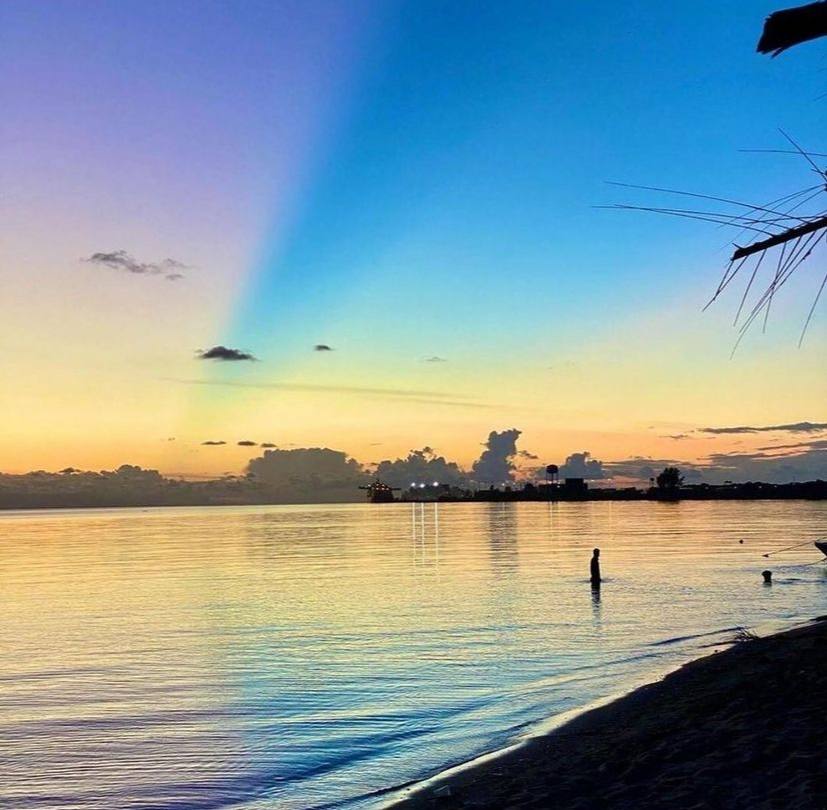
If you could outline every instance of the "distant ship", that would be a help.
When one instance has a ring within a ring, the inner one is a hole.
[[[367,492],[368,501],[372,503],[390,503],[396,501],[393,492],[399,488],[391,487],[377,479],[370,484],[365,486],[361,486],[358,488]]]

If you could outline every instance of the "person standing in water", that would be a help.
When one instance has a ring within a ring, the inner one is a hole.
[[[601,582],[601,576],[599,559],[600,553],[600,549],[598,548],[593,549],[593,555],[590,564],[590,582],[593,587],[599,587]]]

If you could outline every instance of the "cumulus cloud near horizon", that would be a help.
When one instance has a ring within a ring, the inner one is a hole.
[[[491,431],[485,444],[485,448],[478,459],[473,463],[471,471],[472,476],[477,482],[494,484],[513,480],[513,474],[516,467],[513,460],[517,453],[516,442],[523,431],[513,428],[502,431]]]
[[[170,281],[175,281],[184,277],[182,270],[189,269],[188,265],[175,259],[167,258],[159,262],[143,262],[138,260],[126,251],[122,249],[108,252],[96,252],[81,261],[137,275],[155,275],[162,276]]]
[[[411,450],[405,458],[398,458],[394,460],[386,459],[376,465],[375,473],[378,478],[392,486],[407,488],[413,483],[429,483],[436,482],[453,486],[463,486],[469,483],[468,474],[455,462],[449,461],[427,446],[417,450]]]
[[[372,480],[368,467],[343,451],[308,447],[282,449],[263,446],[261,455],[249,460],[244,476],[228,473],[221,478],[207,477],[196,484],[126,463],[113,471],[84,471],[76,467],[66,467],[58,472],[35,471],[20,475],[0,473],[0,505],[17,507],[38,506],[216,503],[267,503],[357,501],[365,497],[358,489]],[[754,451],[711,454],[699,461],[638,456],[612,461],[601,461],[586,451],[571,453],[560,467],[560,477],[580,477],[596,481],[630,481],[644,486],[666,466],[679,466],[688,483],[712,483],[758,481],[781,484],[797,481],[827,480],[827,439],[813,437],[811,441],[765,446]],[[380,461],[373,472],[388,483],[405,489],[412,483],[436,482],[463,487],[511,482],[519,471],[515,462],[533,455],[516,449],[520,430],[491,431],[480,456],[468,470],[427,446],[410,452],[406,457]],[[206,440],[202,445],[226,445],[224,440]],[[532,471],[542,479],[543,466]],[[240,446],[255,446],[243,439]]]
[[[603,462],[592,457],[589,451],[575,452],[568,456],[564,464],[559,467],[559,474],[561,478],[582,478],[588,480],[602,480],[611,477],[603,468]]]

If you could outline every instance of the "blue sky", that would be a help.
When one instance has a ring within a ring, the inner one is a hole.
[[[349,98],[326,154],[319,156],[290,231],[265,249],[252,290],[237,313],[229,339],[282,355],[301,350],[319,334],[366,336],[410,340],[427,329],[430,351],[447,354],[470,335],[477,344],[514,348],[524,338],[513,322],[542,331],[549,325],[574,338],[611,329],[610,312],[624,309],[617,290],[634,306],[685,285],[679,277],[727,242],[726,234],[685,222],[595,210],[592,206],[608,202],[647,202],[653,198],[603,185],[609,179],[739,196],[756,203],[808,182],[806,167],[786,157],[738,153],[741,148],[783,146],[776,128],[783,125],[805,143],[817,143],[824,126],[824,106],[815,99],[823,60],[815,47],[773,61],[754,56],[754,44],[769,3],[535,3],[499,4],[421,2],[381,6],[383,18],[354,75]],[[700,300],[709,276],[698,280]]]
[[[774,60],[754,53],[762,23],[775,2],[397,2],[393,0],[257,2],[6,2],[0,5],[1,213],[7,225],[0,261],[14,279],[0,305],[7,336],[1,371],[19,383],[0,404],[0,418],[14,427],[1,467],[112,465],[126,461],[191,472],[240,469],[247,458],[207,456],[200,442],[232,434],[285,444],[330,446],[356,453],[402,454],[426,444],[469,464],[489,430],[518,427],[526,446],[553,462],[585,449],[608,458],[670,451],[651,426],[676,435],[695,426],[816,420],[827,393],[822,367],[826,324],[819,313],[803,350],[793,348],[820,279],[815,261],[774,305],[769,335],[753,334],[733,362],[735,291],[703,316],[699,308],[718,281],[733,236],[713,225],[596,208],[604,203],[660,203],[656,195],[605,185],[612,180],[721,194],[759,203],[811,184],[813,174],[795,156],[739,153],[749,147],[784,148],[780,126],[806,146],[820,151],[825,127],[824,45],[810,42]],[[98,252],[121,251],[148,265],[171,257],[187,267],[175,285],[80,261]],[[260,363],[204,364],[195,351],[219,344],[248,350]],[[699,459],[707,444],[683,452]]]

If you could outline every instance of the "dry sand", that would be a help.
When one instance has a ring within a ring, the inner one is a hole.
[[[698,808],[792,808],[796,810],[827,809],[827,621],[822,618],[812,625],[765,638],[746,641],[687,665],[658,682],[641,688],[618,701],[586,713],[548,735],[531,741],[521,748],[458,773],[411,796],[393,807],[415,810],[426,808],[607,808]]]

